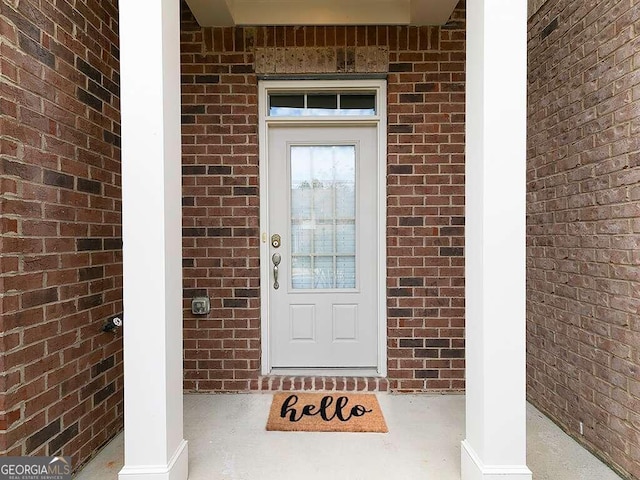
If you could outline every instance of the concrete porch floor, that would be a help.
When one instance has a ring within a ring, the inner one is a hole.
[[[464,432],[464,395],[401,395],[377,394],[389,429],[389,434],[355,433],[334,433],[266,432],[265,426],[272,396],[267,394],[225,394],[221,395],[184,395],[185,438],[189,441],[189,480],[312,480],[329,478],[333,480],[419,480],[458,480],[460,476],[460,445]],[[568,436],[530,404],[527,411],[528,465],[537,480],[620,480],[619,476]],[[123,437],[121,433],[76,475],[76,480],[115,480],[123,462]]]

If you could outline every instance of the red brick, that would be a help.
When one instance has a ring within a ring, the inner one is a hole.
[[[203,98],[183,95],[183,105],[194,117],[197,128],[188,124],[183,131],[184,144],[209,145],[206,150],[184,150],[183,163],[190,165],[224,164],[233,167],[232,174],[223,167],[209,168],[207,178],[198,178],[197,168],[185,176],[185,184],[245,186],[258,184],[257,140],[254,134],[256,120],[256,79],[251,76],[229,74],[231,65],[239,65],[246,61],[244,56],[236,54],[243,49],[239,38],[246,38],[241,29],[230,30],[213,28],[210,39],[185,35],[182,49],[213,51],[211,59],[185,56],[184,72],[224,72],[215,88],[223,95],[207,96],[206,115],[190,107],[201,104]],[[184,271],[185,287],[206,289],[207,294],[213,299],[228,299],[224,310],[214,304],[212,318],[234,317],[251,320],[250,330],[233,330],[241,327],[225,321],[224,328],[233,329],[231,336],[219,329],[211,330],[211,335],[217,338],[254,338],[257,350],[249,355],[243,342],[227,342],[225,347],[234,349],[241,358],[259,358],[259,311],[251,303],[233,304],[233,292],[226,287],[248,287],[244,282],[259,285],[258,248],[245,248],[247,239],[231,237],[232,232],[256,223],[258,211],[246,208],[246,198],[234,197],[234,188],[215,188],[205,190],[193,188],[184,191],[192,205],[183,209],[185,226],[211,225],[210,233],[216,233],[216,246],[199,252],[193,246],[212,247],[206,238],[185,238],[184,257],[195,260]],[[429,125],[422,133],[448,133],[437,136],[389,134],[389,150],[400,154],[390,159],[390,166],[410,163],[425,168],[419,175],[403,177],[397,190],[389,189],[388,205],[406,204],[407,212],[390,213],[388,220],[390,226],[408,217],[424,218],[418,207],[424,204],[452,207],[463,204],[463,128],[452,130],[449,115],[433,119],[414,113],[412,105],[408,105],[407,115],[398,121],[418,126]],[[462,64],[454,61],[451,54],[437,55],[439,44],[458,55],[457,60],[464,60],[464,35],[458,35],[458,42],[446,42],[450,34],[438,28],[374,27],[312,27],[296,30],[290,28],[259,28],[256,45],[304,45],[309,47],[331,45],[388,45],[398,50],[391,52],[391,57],[403,62],[413,62],[411,69],[437,72],[446,69],[463,71]],[[454,260],[447,260],[454,249],[422,248],[422,244],[408,245],[389,251],[389,262],[407,266],[404,272],[389,272],[389,280],[403,276],[450,279],[444,286],[463,285],[463,269],[448,268],[425,273],[421,256],[441,257],[444,267],[455,267]],[[463,288],[430,289],[409,289],[410,298],[398,299],[414,322],[416,335],[444,335],[439,330],[426,328],[429,321],[424,308],[426,298],[461,297]],[[415,92],[413,84],[424,81],[424,73],[390,75],[389,92]],[[455,99],[459,107],[445,106],[453,97],[448,94],[420,96],[435,106],[427,111],[464,111],[464,96]],[[450,224],[444,218],[442,237],[450,240],[442,246],[463,246],[464,230],[460,223]],[[425,234],[421,224],[397,230],[388,237],[389,244],[419,238]],[[389,97],[389,111],[402,110],[401,99],[392,93]],[[441,81],[452,82],[452,75],[448,73],[430,80],[438,93]],[[447,310],[452,319],[463,321],[464,309]],[[426,177],[434,186],[434,191],[420,191]],[[252,193],[248,200],[257,206],[258,196]],[[461,165],[459,169],[441,170],[454,163]],[[438,144],[453,141],[449,149],[444,145],[439,153]],[[235,54],[227,54],[233,37]],[[435,228],[429,235],[439,238],[440,232]],[[188,84],[183,89],[196,92],[194,85]],[[410,146],[406,153],[399,147],[402,143]],[[464,81],[461,77],[455,79],[463,89]],[[424,49],[433,50],[433,55],[425,56]],[[451,188],[439,193],[438,185]],[[435,219],[440,213],[435,209],[430,215]],[[422,380],[417,390],[428,388]],[[399,183],[400,179],[390,177],[390,182]],[[463,18],[463,12],[456,12],[457,18]],[[251,155],[249,167],[245,155]],[[186,318],[190,317],[189,309],[185,309]],[[389,297],[389,306],[396,299]],[[448,175],[437,175],[444,170]]]
[[[571,434],[621,471],[628,472],[635,459],[628,453],[639,448],[640,437],[619,421],[638,409],[627,387],[637,376],[640,359],[629,354],[637,343],[637,335],[629,320],[638,310],[639,278],[626,268],[638,244],[629,219],[636,217],[639,199],[628,194],[627,185],[636,185],[640,177],[632,159],[639,145],[633,131],[633,78],[637,73],[629,59],[629,49],[639,35],[626,27],[634,7],[622,1],[590,6],[559,0],[547,2],[529,21],[529,81],[528,220],[528,395],[530,400]],[[569,32],[571,40],[561,48],[561,36]],[[579,421],[585,424],[585,436],[577,433]],[[595,37],[587,43],[582,39]]]
[[[3,358],[5,367],[23,365],[23,372],[9,371],[3,375],[0,400],[10,415],[6,418],[8,433],[0,435],[1,454],[47,454],[49,438],[42,437],[43,445],[39,446],[33,436],[45,426],[45,410],[50,424],[65,411],[78,414],[73,421],[86,412],[76,409],[77,399],[67,398],[64,410],[50,408],[60,402],[60,384],[75,375],[81,376],[92,367],[75,361],[79,356],[55,353],[74,344],[77,338],[86,338],[86,357],[109,355],[122,351],[118,337],[105,338],[97,327],[83,326],[88,317],[100,321],[122,310],[120,259],[111,252],[91,259],[95,266],[108,267],[112,278],[90,282],[91,292],[82,292],[83,285],[79,283],[79,269],[90,264],[90,256],[76,252],[75,237],[88,238],[90,223],[101,226],[96,229],[105,239],[120,231],[119,204],[112,200],[119,197],[119,150],[103,140],[103,132],[117,129],[119,103],[115,96],[103,115],[93,112],[85,118],[86,107],[74,97],[78,87],[87,88],[87,75],[72,65],[74,55],[96,67],[108,79],[118,78],[118,64],[111,47],[117,45],[117,9],[115,3],[87,1],[71,5],[65,2],[16,3],[23,17],[19,17],[10,5],[0,23],[3,34],[1,73],[12,82],[1,84],[2,108],[0,151],[2,155],[2,192],[17,194],[2,200],[2,214],[3,238],[0,276],[4,287],[19,290],[21,294],[2,298],[5,344],[11,351]],[[78,466],[122,426],[122,398],[116,393],[110,412],[82,418],[77,436],[63,447],[64,454],[72,456]],[[94,201],[93,209],[105,209],[97,214],[83,214],[77,207],[89,204],[85,192],[74,192],[76,177],[104,182],[103,191],[110,196],[105,202]],[[100,293],[109,302],[91,310],[82,319],[75,314],[77,296]],[[34,28],[40,36],[37,43],[16,35],[5,20],[28,18],[33,25],[21,21],[22,28]],[[108,373],[121,388],[122,358],[117,354],[118,362]],[[87,137],[96,137],[92,152],[77,149],[88,144]],[[33,438],[34,452],[25,451],[24,438]],[[34,418],[25,421],[14,414],[21,411]],[[58,190],[58,180],[65,180],[65,190]],[[66,436],[75,433],[63,422]],[[39,52],[42,63],[30,55]],[[70,293],[73,301],[61,301]],[[115,84],[104,84],[108,88],[118,88]]]

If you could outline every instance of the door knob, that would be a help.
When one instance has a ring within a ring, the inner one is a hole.
[[[279,289],[278,277],[279,269],[278,267],[281,261],[281,255],[278,253],[274,253],[272,256],[272,260],[274,267],[273,266],[274,278],[274,289]]]

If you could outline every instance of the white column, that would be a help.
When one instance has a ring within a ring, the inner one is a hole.
[[[529,480],[533,477],[526,464],[525,329],[525,205],[526,183],[526,110],[527,0],[472,0],[467,3],[467,78],[466,177],[466,378],[466,438],[462,443],[462,480]]]
[[[181,184],[179,0],[120,0],[120,15],[123,225],[124,303],[125,465],[119,475],[119,480],[183,480],[187,478],[187,444],[183,436],[182,355]]]

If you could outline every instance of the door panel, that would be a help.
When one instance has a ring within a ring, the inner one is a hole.
[[[272,126],[268,130],[269,214],[269,237],[278,233],[282,239],[278,247],[270,246],[269,258],[279,254],[277,269],[278,288],[275,287],[275,270],[270,279],[269,317],[272,368],[315,368],[377,367],[377,220],[376,216],[377,194],[377,129],[373,126],[310,127]]]

